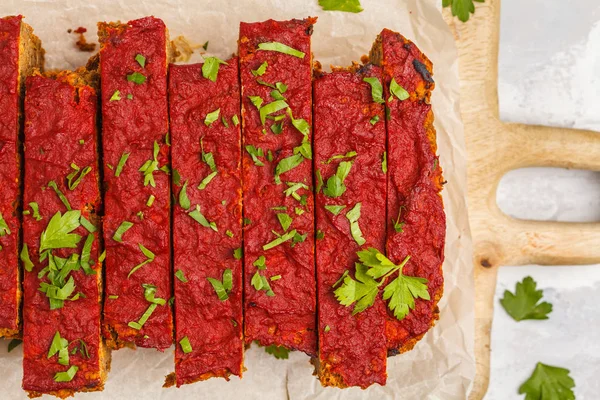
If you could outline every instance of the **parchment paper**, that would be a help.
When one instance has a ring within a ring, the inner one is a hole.
[[[254,345],[246,354],[244,379],[213,379],[176,389],[163,389],[164,376],[173,371],[173,350],[162,353],[149,349],[113,351],[112,368],[103,393],[78,394],[77,398],[144,399],[179,399],[183,398],[232,399],[413,399],[464,400],[475,373],[473,350],[474,334],[474,294],[472,273],[471,244],[466,205],[466,162],[463,132],[458,103],[459,94],[457,57],[453,39],[433,0],[362,0],[364,11],[358,14],[322,11],[315,0],[292,1],[280,0],[243,1],[239,0],[174,0],[135,2],[101,0],[80,2],[72,0],[40,1],[3,0],[0,6],[0,15],[23,14],[45,46],[48,68],[75,68],[84,64],[91,53],[82,53],[75,49],[76,35],[66,33],[69,28],[86,27],[88,41],[96,41],[96,21],[128,20],[152,14],[163,19],[169,28],[172,37],[182,34],[195,43],[209,42],[209,53],[223,58],[237,51],[238,25],[240,21],[261,21],[269,18],[283,19],[319,16],[313,37],[313,53],[325,65],[348,65],[368,52],[378,33],[385,27],[401,32],[416,43],[434,62],[436,87],[432,99],[442,168],[448,182],[443,192],[447,221],[446,259],[444,266],[445,292],[441,304],[440,320],[412,352],[389,359],[387,387],[373,386],[367,390],[323,388],[312,374],[313,370],[306,355],[297,352],[291,353],[289,360],[277,360]],[[4,343],[0,348],[0,397],[4,399],[27,398],[21,388],[21,347],[8,354]]]

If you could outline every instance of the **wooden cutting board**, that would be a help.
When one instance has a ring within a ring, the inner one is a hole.
[[[485,4],[476,2],[476,12],[465,24],[451,16],[449,9],[444,9],[444,17],[454,34],[458,49],[461,91],[461,111],[464,124],[468,158],[468,190],[469,218],[473,235],[476,297],[475,312],[476,316],[475,349],[477,374],[469,400],[481,400],[486,393],[490,375],[490,337],[498,266],[523,264],[559,265],[600,263],[600,223],[567,223],[527,221],[514,219],[501,212],[496,203],[496,190],[501,177],[512,169],[537,166],[595,170],[600,172],[600,133],[587,131],[503,123],[499,119],[497,86],[500,13],[500,0],[485,0]]]

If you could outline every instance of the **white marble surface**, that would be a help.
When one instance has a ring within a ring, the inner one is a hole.
[[[595,400],[600,398],[600,345],[598,341],[600,330],[600,310],[596,300],[600,295],[600,265],[582,266],[543,267],[539,266],[501,267],[499,272],[492,332],[491,382],[485,400],[523,399],[524,395],[518,395],[518,388],[530,375],[538,361],[570,369],[576,384],[575,394],[578,400]],[[600,3],[596,0],[578,0],[566,3],[555,0],[502,0],[499,70],[499,97],[501,118],[505,121],[600,130]],[[517,218],[538,220],[584,222],[600,221],[600,172],[539,168],[529,168],[510,172],[503,179],[497,193],[499,206],[507,214]],[[506,288],[514,292],[516,283],[526,276],[532,276],[544,291],[544,299],[554,304],[549,320],[516,322],[508,316],[499,303]]]

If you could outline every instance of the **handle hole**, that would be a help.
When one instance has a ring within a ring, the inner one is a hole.
[[[510,171],[502,177],[497,190],[497,204],[503,212],[515,218],[525,220],[571,222],[600,222],[600,172],[584,170],[573,170],[561,168],[539,168],[524,168]]]

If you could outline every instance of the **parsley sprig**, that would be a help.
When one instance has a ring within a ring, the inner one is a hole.
[[[534,371],[528,380],[521,385],[519,389],[519,394],[526,394],[525,400],[575,400],[575,395],[572,390],[575,386],[575,382],[569,375],[570,371],[567,369],[548,365],[538,362]]]
[[[539,303],[543,296],[543,290],[536,290],[537,283],[530,276],[523,278],[523,281],[516,284],[516,290],[514,294],[507,290],[504,293],[504,297],[499,301],[510,316],[517,321],[532,319],[543,320],[548,318],[548,314],[552,312],[552,304],[545,302]]]
[[[373,305],[380,288],[384,285],[383,299],[388,301],[388,307],[399,321],[404,319],[415,306],[415,299],[420,298],[426,300],[431,300],[427,288],[427,279],[418,277],[407,276],[403,274],[403,269],[411,257],[406,257],[402,263],[396,265],[378,250],[373,248],[368,249],[357,252],[360,262],[355,263],[355,279],[346,272],[332,287],[337,287],[334,292],[337,300],[344,306],[350,306],[354,304],[353,315],[363,311]],[[397,277],[387,284],[387,278],[398,272]]]

